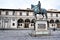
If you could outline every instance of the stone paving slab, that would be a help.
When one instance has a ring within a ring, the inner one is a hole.
[[[46,36],[34,37],[33,37],[28,34],[32,32],[32,30],[0,30],[0,40],[60,40],[60,31],[51,31],[51,36]]]

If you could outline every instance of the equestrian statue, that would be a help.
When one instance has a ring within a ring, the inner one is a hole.
[[[47,19],[47,13],[46,9],[41,8],[41,5],[40,0],[37,5],[31,5],[31,10],[32,8],[35,14],[36,15],[37,14],[41,14],[44,18],[44,14],[45,15]]]

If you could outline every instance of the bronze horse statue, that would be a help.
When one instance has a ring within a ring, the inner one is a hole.
[[[32,8],[35,14],[36,15],[37,14],[41,14],[44,18],[44,14],[45,15],[47,19],[47,13],[46,9],[41,8],[41,5],[40,0],[37,5],[31,5],[31,10]]]

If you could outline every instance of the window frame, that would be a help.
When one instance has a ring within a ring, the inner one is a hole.
[[[25,13],[28,15],[26,16],[29,16],[29,12]]]
[[[20,12],[20,16],[22,16],[22,12]]]
[[[15,23],[11,24],[14,26],[15,26]]]
[[[6,11],[6,15],[8,15],[8,11]]]
[[[51,13],[51,17],[53,17],[53,13]]]
[[[0,10],[0,14],[1,16],[1,12]]]
[[[15,15],[15,11],[13,11],[13,15]]]
[[[58,17],[58,14],[56,14],[56,17]]]

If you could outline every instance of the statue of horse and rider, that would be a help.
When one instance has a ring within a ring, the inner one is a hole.
[[[41,5],[40,0],[37,5],[31,5],[31,10],[32,8],[35,14],[36,15],[37,14],[41,14],[44,18],[44,14],[45,15],[47,19],[47,11],[46,10],[41,8]]]

